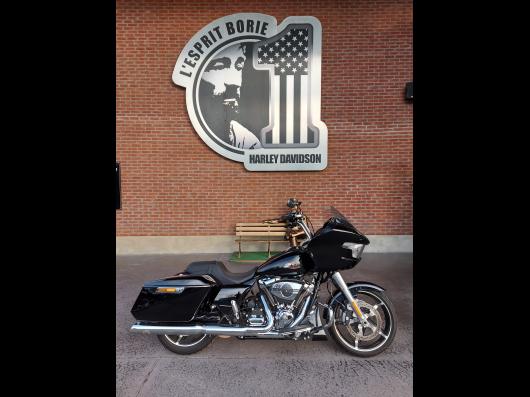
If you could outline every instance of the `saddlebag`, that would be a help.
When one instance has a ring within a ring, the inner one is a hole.
[[[199,308],[215,284],[199,276],[180,275],[152,281],[145,283],[131,311],[132,314],[136,320],[151,322],[187,322],[192,321]]]

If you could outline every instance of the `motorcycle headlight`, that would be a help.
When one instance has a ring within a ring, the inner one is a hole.
[[[363,251],[365,246],[364,244],[359,244],[347,242],[343,243],[342,247],[348,249],[352,251],[352,257],[357,259],[361,257]]]

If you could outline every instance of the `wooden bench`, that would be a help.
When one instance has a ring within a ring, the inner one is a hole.
[[[287,227],[286,223],[276,223],[272,224],[266,223],[236,223],[236,233],[237,239],[235,240],[239,246],[239,250],[238,257],[241,257],[241,242],[263,242],[268,243],[268,256],[271,257],[271,243],[288,243],[285,237],[287,231]]]

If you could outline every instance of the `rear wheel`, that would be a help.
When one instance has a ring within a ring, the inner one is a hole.
[[[158,335],[158,338],[162,344],[169,350],[175,353],[184,355],[188,354],[192,354],[197,352],[203,349],[212,342],[215,336],[211,335],[202,334],[200,335]]]
[[[359,306],[362,312],[366,315],[368,322],[368,326],[362,326],[354,312],[350,304],[346,303],[344,299],[336,299],[333,305],[334,315],[334,321],[329,330],[330,335],[334,341],[349,353],[358,356],[365,357],[377,355],[388,347],[392,342],[394,338],[396,330],[396,318],[393,306],[391,302],[383,292],[371,289],[369,290],[363,290],[351,291]]]

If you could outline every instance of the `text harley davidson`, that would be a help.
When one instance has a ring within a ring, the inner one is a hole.
[[[288,163],[321,163],[321,154],[281,154],[277,155],[271,154],[249,154],[249,164],[275,164],[279,163],[283,164]]]

